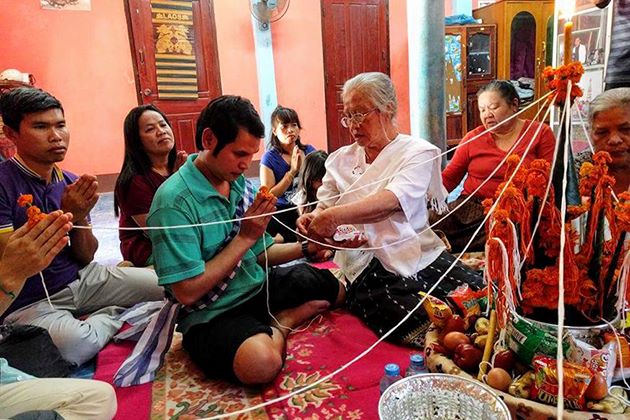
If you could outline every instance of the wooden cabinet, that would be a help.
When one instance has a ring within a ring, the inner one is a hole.
[[[525,88],[525,94],[522,98],[534,100],[542,96],[545,92],[545,87],[542,81],[542,73],[545,66],[552,64],[554,0],[500,0],[492,4],[473,11],[473,16],[482,20],[484,24],[495,24],[497,28],[497,78],[508,80],[520,80],[523,87],[531,87],[534,95],[529,99]],[[524,116],[532,118],[537,109],[533,107]]]
[[[445,92],[447,144],[452,145],[457,144],[462,137],[470,130],[479,125],[479,121],[476,100],[476,93],[479,88],[497,77],[496,58],[496,25],[489,25],[477,25],[445,26]]]

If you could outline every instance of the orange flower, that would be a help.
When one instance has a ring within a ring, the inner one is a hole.
[[[24,207],[32,205],[33,200],[33,196],[30,194],[23,194],[21,195],[20,195],[17,202],[20,207]]]
[[[26,212],[28,218],[30,219],[35,217],[42,212],[41,211],[37,206],[29,206]]]
[[[555,69],[547,66],[543,72],[547,88],[552,91],[556,91],[557,95],[554,103],[559,106],[563,106],[566,99],[569,79],[573,82],[570,94],[572,102],[577,97],[581,97],[583,94],[581,88],[577,85],[584,73],[584,69],[581,63],[577,62],[574,62],[567,65],[561,66]]]
[[[29,228],[31,228],[34,226],[46,217],[47,216],[43,213],[40,212],[36,214],[33,217],[29,218],[28,223]],[[37,207],[32,207],[35,208]]]
[[[619,195],[619,201],[615,208],[615,212],[617,219],[618,226],[621,230],[626,232],[630,231],[630,192],[625,191]]]
[[[23,194],[19,196],[17,202],[20,207],[27,207],[26,214],[28,218],[28,226],[30,229],[46,217],[46,214],[41,212],[41,210],[36,206],[32,204],[33,200],[32,195],[28,194]]]
[[[598,165],[603,165],[612,162],[612,159],[609,153],[605,151],[598,151],[600,152],[596,152],[593,156],[593,162]]]
[[[270,192],[269,188],[265,186],[261,186],[259,189],[258,194],[258,196],[266,200],[270,200],[274,198],[275,196]]]
[[[548,82],[552,81],[555,77],[555,70],[553,67],[549,66],[546,66],[543,71],[543,75],[544,79]]]

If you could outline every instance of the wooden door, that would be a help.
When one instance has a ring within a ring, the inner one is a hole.
[[[214,98],[221,94],[220,78],[213,8],[212,0],[173,1],[161,0],[126,0],[128,26],[135,73],[138,102],[142,104],[154,104],[167,115],[172,125],[178,149],[194,152],[196,149],[194,137],[197,117],[202,109]]]
[[[324,62],[327,131],[328,141],[328,151],[331,152],[352,142],[348,130],[343,128],[339,122],[343,109],[341,97],[341,89],[345,81],[359,73],[374,71],[379,71],[389,75],[388,0],[322,0],[322,31]]]
[[[540,22],[537,38],[538,47],[537,50],[536,87],[536,98],[540,98],[546,94],[548,90],[543,77],[543,71],[546,66],[552,66],[553,36],[554,4],[552,1],[545,1],[540,8],[540,14],[538,18]]]

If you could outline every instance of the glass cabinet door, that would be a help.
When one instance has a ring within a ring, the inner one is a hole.
[[[534,80],[535,76],[536,52],[536,21],[533,15],[528,12],[519,12],[513,19],[511,23],[510,34],[510,80],[517,80],[522,78]]]
[[[467,74],[469,79],[489,77],[492,73],[491,56],[491,37],[489,33],[481,32],[475,32],[468,35],[467,68]]]
[[[463,87],[462,68],[462,46],[461,44],[462,38],[461,34],[445,34],[445,73],[446,113],[461,112],[462,108],[462,91]]]

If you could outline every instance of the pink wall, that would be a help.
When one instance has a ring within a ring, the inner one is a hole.
[[[123,157],[122,122],[129,109],[137,104],[123,0],[92,0],[92,12],[41,10],[38,0],[3,0],[0,21],[3,39],[0,45],[0,69],[15,68],[35,75],[38,86],[51,92],[61,100],[65,108],[72,141],[64,166],[78,173],[108,174],[118,172]],[[296,0],[282,19],[272,24],[272,31],[278,101],[298,111],[304,127],[304,139],[318,148],[327,148],[320,1]],[[257,108],[259,101],[251,17],[245,1],[220,0],[214,2],[222,88],[223,92],[249,97]],[[391,75],[397,90],[399,101],[398,123],[402,132],[409,132],[409,95],[406,2],[402,0],[389,1],[390,27],[390,53]],[[450,10],[450,0],[446,0],[446,10]]]
[[[136,104],[135,88],[126,23],[122,1],[92,1],[92,11],[53,11],[40,9],[39,0],[5,0],[1,2],[0,25],[2,29],[2,41],[0,45],[0,69],[15,68],[35,75],[37,86],[49,91],[63,103],[71,135],[71,144],[63,166],[79,174],[87,172],[97,174],[117,172],[122,162],[123,151],[122,134],[122,121],[127,111]]]
[[[291,1],[289,9],[283,18],[276,22],[272,23],[272,34],[276,83],[278,101],[281,105],[293,108],[298,112],[304,130],[302,134],[303,140],[319,149],[327,150],[327,144],[323,55],[321,17],[321,2],[308,0]]]
[[[256,73],[256,64],[254,40],[252,32],[251,15],[248,6],[239,1],[214,1],[214,10],[217,35],[217,44],[221,77],[222,93],[239,95],[250,99],[255,107],[259,110],[258,83]],[[260,151],[254,158],[259,160],[264,151],[262,146]]]
[[[406,1],[389,1],[390,28],[390,74],[395,87],[399,103],[397,120],[399,128],[401,132],[410,133],[409,104],[409,70],[407,28]]]

